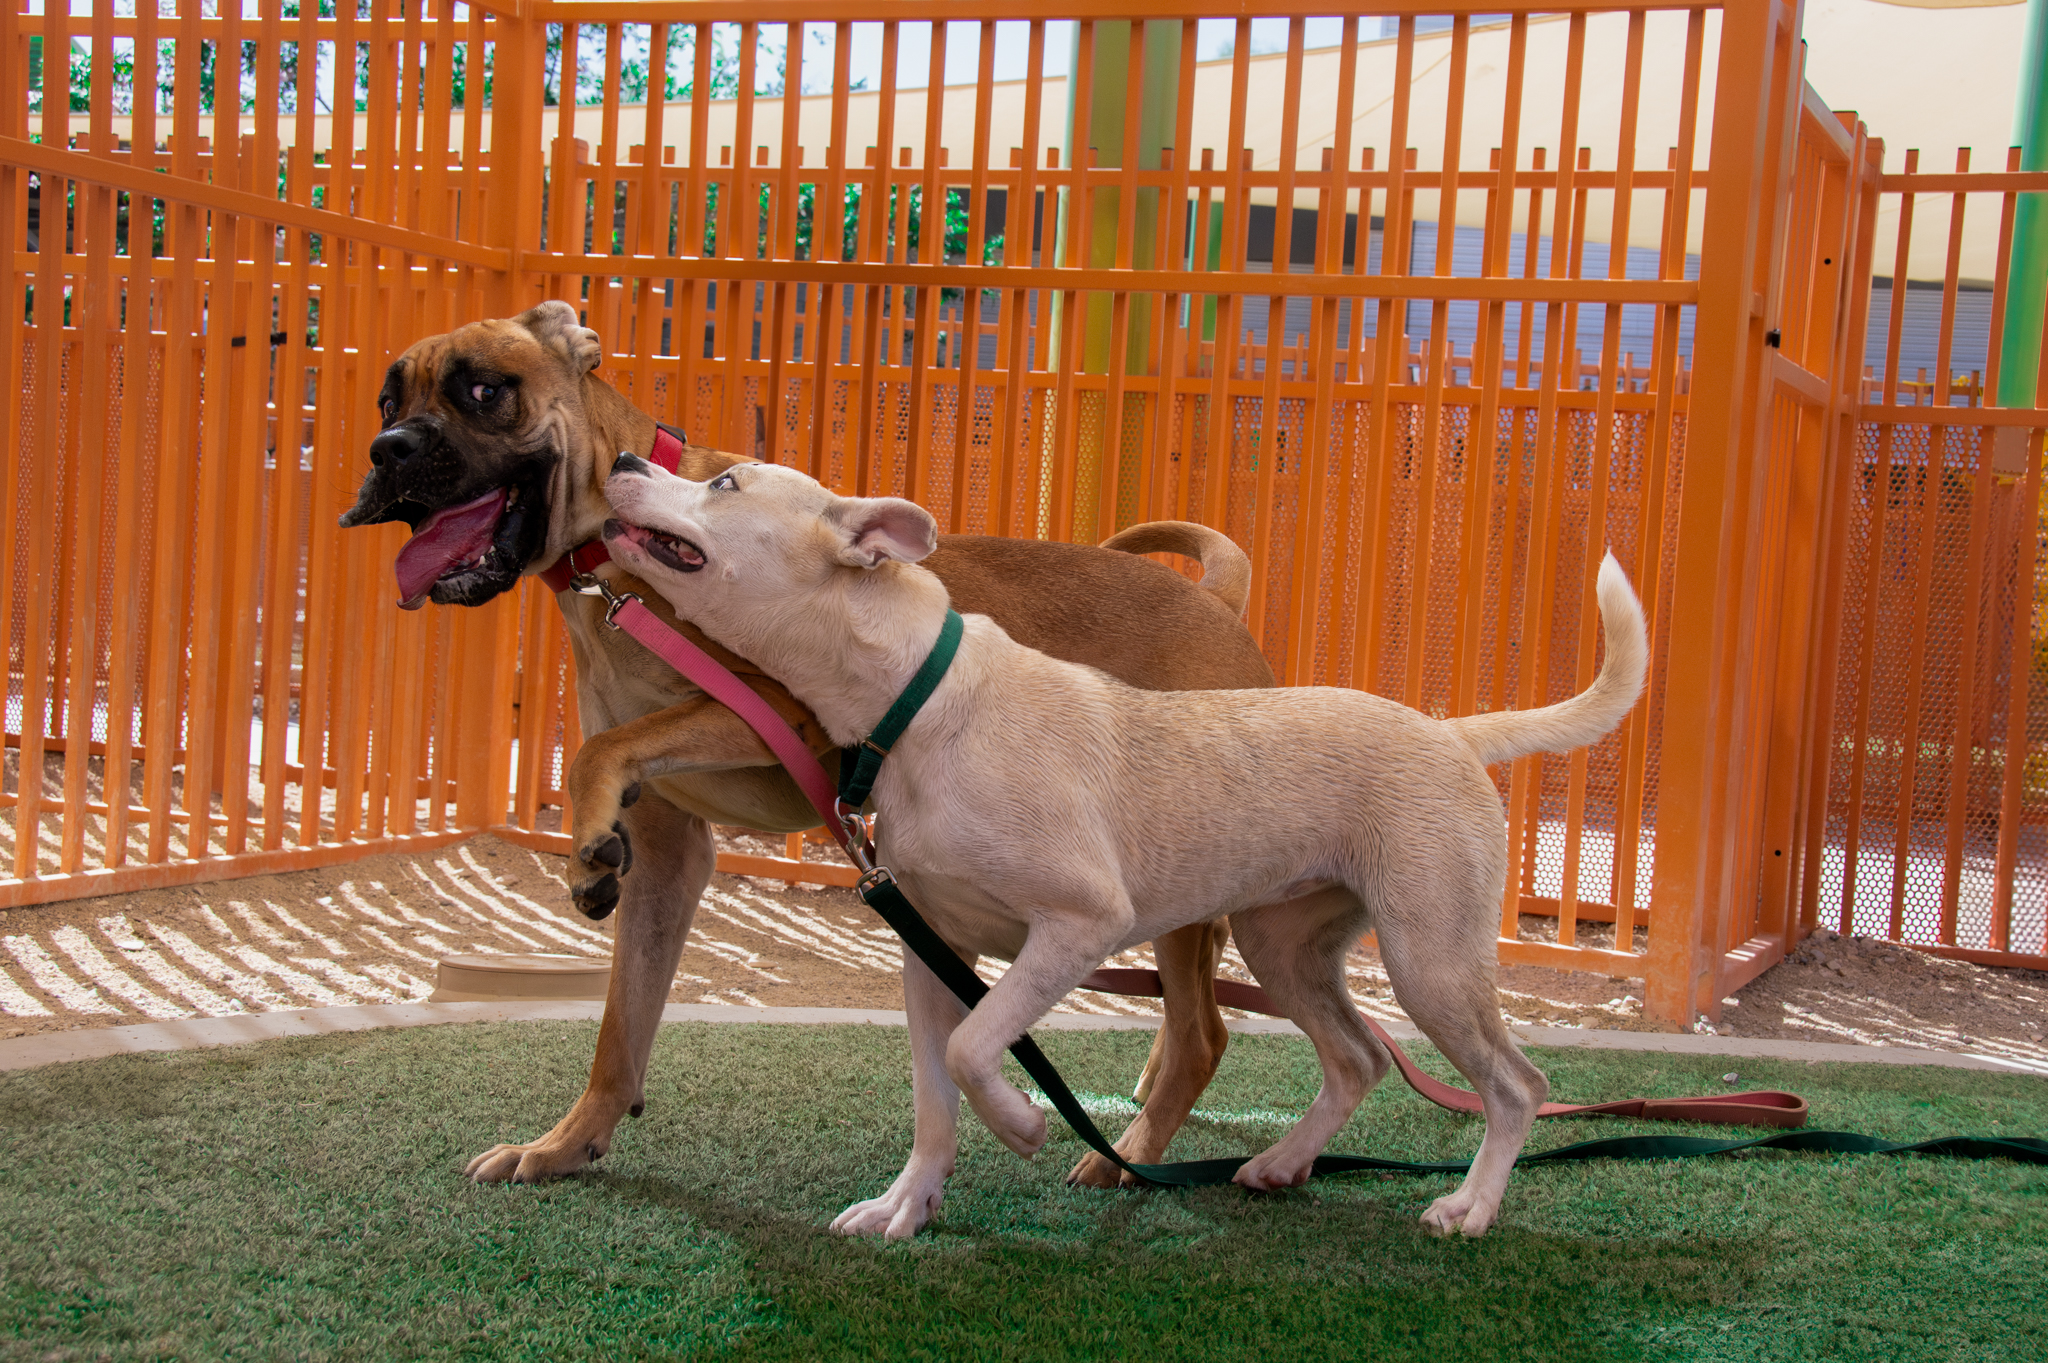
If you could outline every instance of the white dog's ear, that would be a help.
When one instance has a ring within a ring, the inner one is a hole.
[[[936,522],[929,512],[914,503],[900,498],[842,498],[834,504],[828,516],[836,525],[841,543],[837,559],[848,566],[871,569],[885,561],[918,562],[936,549]]]
[[[602,342],[597,332],[582,325],[577,310],[572,304],[559,300],[548,300],[520,315],[515,321],[526,329],[542,346],[555,352],[579,375],[594,371],[602,360]]]

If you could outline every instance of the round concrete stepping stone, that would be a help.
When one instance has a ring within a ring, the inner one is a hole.
[[[610,960],[556,954],[524,953],[516,954],[460,954],[439,959],[437,985],[429,1002],[475,1002],[508,999],[604,999],[611,971]]]

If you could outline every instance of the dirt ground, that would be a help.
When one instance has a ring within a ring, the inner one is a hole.
[[[483,836],[448,848],[371,858],[334,868],[0,911],[0,1037],[200,1015],[425,998],[432,991],[437,958],[453,953],[545,952],[602,958],[610,952],[613,923],[589,924],[569,906],[563,860]],[[1718,1034],[1976,1051],[2048,1067],[2048,973],[1991,968],[1933,957],[1886,942],[1841,938],[1824,931],[1723,1005]],[[900,1008],[900,951],[892,935],[849,890],[818,890],[720,873],[700,909],[671,997],[677,1002]],[[1502,1008],[1511,1023],[1646,1030],[1637,982],[1516,965],[1499,972]],[[1364,1011],[1385,1020],[1402,1017],[1376,956],[1362,948],[1350,961],[1351,990]],[[1078,991],[1062,1005],[1064,1011],[1150,1015],[1157,1004]],[[731,850],[780,855],[781,846],[733,832],[721,844]],[[1542,936],[1553,924],[1525,918],[1525,935]],[[1249,979],[1233,949],[1225,973]],[[1112,964],[1149,965],[1142,949]]]

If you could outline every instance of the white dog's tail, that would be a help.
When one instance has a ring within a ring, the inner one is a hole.
[[[1564,702],[1532,710],[1493,712],[1446,720],[1468,740],[1484,765],[1507,761],[1540,751],[1562,753],[1592,743],[1619,725],[1635,704],[1643,688],[1648,662],[1647,634],[1644,614],[1622,568],[1609,552],[1598,573],[1597,591],[1607,652],[1600,671],[1587,690]]]

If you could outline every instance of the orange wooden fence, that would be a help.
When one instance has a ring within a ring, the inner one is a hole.
[[[1927,240],[1946,226],[1945,337],[1979,218],[2002,215],[2002,263],[2017,195],[2048,183],[2017,171],[1886,174],[1883,146],[1805,89],[1794,7],[1757,0],[1694,8],[1560,6],[1475,25],[1476,5],[1393,5],[1395,32],[1347,18],[1336,47],[1308,47],[1309,4],[1261,5],[1290,24],[1283,50],[1254,55],[1250,19],[1232,17],[1230,57],[1202,60],[1203,21],[1159,0],[964,0],[934,12],[909,0],[354,4],[327,18],[270,0],[208,11],[182,0],[177,14],[0,13],[0,255],[9,267],[0,349],[8,529],[0,538],[9,650],[6,905],[314,864],[486,829],[558,847],[569,660],[553,604],[534,586],[480,609],[398,613],[388,567],[402,530],[336,530],[361,473],[382,367],[413,338],[553,296],[576,300],[611,348],[607,378],[697,439],[802,467],[841,488],[915,496],[954,530],[1086,540],[1162,515],[1222,526],[1253,555],[1252,630],[1288,681],[1366,687],[1439,714],[1544,703],[1582,688],[1598,660],[1591,577],[1611,545],[1652,613],[1651,692],[1626,726],[1590,751],[1500,772],[1516,866],[1500,921],[1502,958],[1643,978],[1653,1014],[1687,1023],[1821,922],[1999,960],[2048,965],[2040,535],[2040,411],[1981,406],[1997,357],[1941,353],[1932,377],[1901,371],[1902,286],[1873,318],[1871,279],[1927,278]]]

